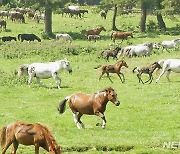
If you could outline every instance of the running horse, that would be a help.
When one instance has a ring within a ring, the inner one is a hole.
[[[2,154],[5,154],[10,145],[13,144],[12,153],[12,154],[16,154],[19,144],[22,144],[27,146],[32,145],[36,146],[35,147],[35,154],[39,154],[39,148],[41,147],[47,151],[50,153],[48,154],[59,154],[61,153],[60,148],[57,143],[50,130],[45,126],[39,123],[29,124],[30,123],[18,122],[14,122],[2,128],[0,135],[0,141],[3,148],[2,149]]]
[[[90,30],[85,31],[86,36],[91,35],[99,35],[102,30],[105,31],[107,30],[103,27],[98,27],[98,28]]]
[[[96,115],[102,118],[103,122],[101,123],[97,123],[96,126],[102,126],[102,128],[105,128],[106,123],[106,119],[104,113],[106,109],[106,106],[109,100],[117,106],[121,105],[120,104],[120,101],[119,101],[116,93],[114,89],[112,88],[107,88],[103,90],[98,92],[91,95],[89,94],[77,93],[70,96],[68,96],[60,102],[58,109],[59,113],[61,114],[65,112],[66,101],[68,104],[73,114],[75,124],[76,124],[78,129],[83,128],[84,128],[84,125],[81,120],[80,120],[83,114],[92,115]]]
[[[123,84],[125,81],[124,74],[121,72],[120,71],[122,66],[125,66],[127,69],[128,67],[127,63],[123,60],[121,60],[119,61],[113,65],[103,65],[101,68],[101,74],[99,78],[99,82],[101,78],[106,72],[107,76],[111,82],[112,84],[113,82],[110,77],[109,74],[110,73],[116,73],[120,79]],[[122,81],[122,79],[120,75],[122,75],[123,79]]]

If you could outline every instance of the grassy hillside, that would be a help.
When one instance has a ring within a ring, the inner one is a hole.
[[[106,20],[101,19],[99,15],[90,11],[84,18],[78,19],[66,17],[56,14],[53,15],[53,33],[69,33],[73,38],[73,42],[69,44],[63,41],[47,40],[42,40],[42,42],[0,42],[0,124],[0,128],[14,121],[38,122],[45,123],[53,131],[58,143],[62,148],[65,153],[76,153],[81,150],[84,153],[124,153],[168,153],[180,153],[180,148],[163,148],[164,142],[180,142],[180,126],[179,122],[180,100],[180,83],[179,74],[172,73],[170,76],[171,82],[167,82],[166,76],[162,77],[159,84],[155,84],[155,80],[150,84],[139,84],[136,75],[132,73],[132,69],[136,66],[144,66],[149,65],[160,59],[167,58],[180,58],[180,50],[170,50],[170,52],[163,52],[155,49],[150,57],[124,58],[130,68],[123,68],[122,71],[126,77],[126,82],[122,84],[117,75],[113,74],[111,76],[113,83],[111,83],[105,75],[100,82],[98,81],[99,75],[99,70],[92,69],[97,65],[108,63],[103,59],[96,58],[105,49],[113,48],[110,38],[111,28],[112,12],[109,12]],[[81,118],[85,125],[86,129],[78,130],[75,125],[73,120],[72,113],[67,105],[66,111],[63,115],[59,115],[56,109],[60,100],[71,94],[78,92],[89,93],[91,94],[110,86],[114,87],[122,104],[118,108],[109,102],[105,113],[107,121],[107,126],[104,130],[94,125],[102,120],[98,117],[85,115]],[[34,78],[33,82],[30,89],[27,85],[27,76],[19,78],[14,75],[14,70],[21,64],[37,62],[44,62],[58,60],[66,57],[70,61],[73,73],[69,75],[67,71],[60,72],[59,76],[62,80],[62,90],[56,89],[54,79],[41,80],[50,88],[39,87]],[[165,17],[168,29],[167,33],[163,34],[156,32],[142,34],[138,33],[137,26],[141,17],[138,15],[118,16],[116,24],[118,28],[127,31],[133,30],[134,34],[134,38],[130,38],[122,43],[122,46],[141,43],[146,41],[153,42],[159,42],[163,40],[169,40],[180,37],[178,29],[179,21],[171,18]],[[44,23],[37,24],[33,21],[27,19],[26,24],[14,23],[7,19],[7,31],[1,31],[0,36],[16,36],[20,33],[34,33],[41,37],[44,27]],[[104,26],[108,30],[101,33],[102,40],[95,42],[88,42],[79,32],[84,29],[90,29],[100,25]],[[17,153],[34,153],[34,147],[29,147],[20,145]],[[148,20],[156,21],[154,16],[148,16]],[[109,64],[114,64],[116,60],[110,59]],[[147,75],[143,75],[143,80],[147,79]],[[121,40],[116,41],[119,45]],[[157,78],[156,73],[153,78]],[[43,149],[40,153],[45,153]]]

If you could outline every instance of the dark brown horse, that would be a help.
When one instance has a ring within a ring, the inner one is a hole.
[[[117,47],[113,50],[106,50],[102,52],[101,53],[99,57],[99,58],[102,57],[106,59],[108,61],[109,61],[109,57],[113,57],[115,60],[115,58],[118,59],[117,56],[119,52],[121,49],[121,47]]]
[[[115,31],[117,32],[112,32],[111,37],[111,41],[112,39],[114,43],[116,39],[117,38],[122,39],[122,42],[123,40],[128,38],[128,36],[131,36],[133,39],[133,35],[132,32],[121,32]]]
[[[120,104],[119,99],[118,101],[117,95],[113,88],[107,88],[103,90],[91,95],[89,94],[77,93],[67,97],[63,100],[60,102],[58,110],[60,114],[64,113],[65,109],[66,102],[68,101],[68,104],[73,114],[75,124],[76,124],[78,129],[83,128],[84,128],[84,125],[80,119],[81,118],[83,114],[94,115],[96,115],[103,119],[102,120],[104,122],[95,124],[98,126],[102,126],[102,128],[105,128],[106,123],[106,119],[105,118],[104,113],[106,109],[106,106],[109,100],[117,106],[121,105]]]
[[[2,154],[4,154],[11,144],[13,144],[12,154],[16,154],[17,149],[19,144],[27,145],[34,145],[35,147],[35,154],[39,154],[39,147],[41,147],[47,151],[51,154],[59,154],[61,153],[60,148],[57,144],[50,130],[45,126],[39,123],[29,124],[30,123],[18,122],[14,122],[2,128],[0,135],[0,142],[3,147],[2,152]]]
[[[6,29],[7,24],[5,20],[1,20],[0,23],[1,30],[4,28],[5,31]]]
[[[152,65],[145,67],[136,67],[132,70],[133,72],[134,73],[137,68],[138,75],[137,73],[137,76],[139,80],[139,84],[141,81],[144,85],[144,83],[141,78],[141,75],[144,73],[149,75],[149,78],[145,83],[149,82],[149,85],[151,83],[153,79],[153,75],[152,75],[156,68],[161,69],[162,68],[158,62],[154,62]]]
[[[107,75],[107,76],[111,82],[113,82],[110,78],[109,73],[116,73],[119,77],[122,83],[125,82],[124,74],[121,72],[120,71],[122,66],[125,66],[127,69],[128,67],[127,63],[123,60],[121,60],[119,61],[113,65],[103,65],[101,68],[101,74],[99,78],[99,81],[103,75],[106,73]],[[123,79],[122,81],[122,79],[120,75],[122,75]]]
[[[102,30],[105,31],[107,30],[103,27],[98,27],[98,28],[86,31],[85,30],[85,34],[86,36],[91,35],[99,35]]]

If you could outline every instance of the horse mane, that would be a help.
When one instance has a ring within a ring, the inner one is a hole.
[[[106,92],[107,90],[110,91],[110,90],[113,91],[115,90],[111,87],[108,87],[104,89],[100,91],[99,90],[99,94],[101,92]]]
[[[43,128],[43,132],[46,139],[48,138],[52,141],[50,142],[56,147],[54,148],[58,147],[58,145],[52,133],[48,127],[43,124],[39,123],[35,123],[39,125]]]

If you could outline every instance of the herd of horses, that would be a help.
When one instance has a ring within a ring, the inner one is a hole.
[[[14,122],[2,128],[0,134],[0,142],[2,146],[2,154],[5,154],[10,145],[13,144],[12,153],[15,154],[18,148],[19,144],[28,145],[35,145],[35,154],[39,154],[39,148],[41,147],[45,150],[52,154],[60,154],[61,150],[56,141],[51,131],[48,127],[43,124],[39,123],[34,123]],[[61,100],[57,109],[60,115],[65,112],[66,102],[69,106],[72,112],[74,122],[78,129],[86,127],[81,120],[81,118],[84,114],[89,115],[96,115],[102,119],[102,123],[98,123],[95,125],[100,126],[104,129],[106,126],[107,121],[104,114],[106,110],[106,106],[109,101],[117,106],[121,105],[116,92],[113,88],[109,87],[94,93],[93,94],[77,93],[67,96],[62,100]],[[71,73],[72,69],[70,63],[67,59],[63,59],[52,62],[45,63],[37,62],[29,64],[24,64],[20,65],[17,71],[18,77],[24,74],[28,75],[28,84],[30,88],[30,86],[33,78],[36,78],[37,82],[40,86],[44,86],[41,81],[41,79],[47,79],[52,77],[56,84],[58,89],[61,89],[61,80],[58,75],[60,70],[64,69]],[[177,48],[177,45],[180,41],[180,39],[175,39],[170,41],[164,41],[159,44],[146,42],[142,44],[137,45],[133,45],[122,48],[123,47],[117,47],[112,50],[105,50],[101,52],[99,58],[102,57],[109,61],[109,58],[112,57],[118,61],[118,55],[125,55],[129,57],[138,56],[149,56],[152,49],[154,48],[158,49],[158,45],[162,45],[163,49],[168,51],[168,48]],[[166,76],[169,82],[170,81],[169,76],[170,72],[180,73],[180,59],[162,59],[155,62],[148,66],[138,66],[134,67],[132,71],[133,73],[137,72],[137,76],[139,83],[143,84],[147,83],[151,84],[153,80],[153,74],[156,70],[163,69],[156,81],[158,83],[162,75],[166,73]],[[117,74],[117,75],[123,84],[125,81],[125,77],[121,70],[123,66],[124,67],[129,68],[129,67],[125,60],[120,60],[113,64],[109,64],[99,65],[94,69],[100,68],[99,82],[105,73],[112,84],[113,81],[110,77],[110,73]],[[106,31],[105,27],[99,27],[94,29],[88,30],[84,30],[83,33],[89,41],[94,40],[95,42],[101,38],[100,35],[101,31]],[[62,9],[62,17],[64,13],[69,14],[69,17],[76,16],[81,18],[84,13],[88,13],[88,10],[81,10],[77,7],[73,8],[69,7],[68,9]],[[130,37],[134,38],[132,32],[121,32],[112,32],[111,37],[112,41],[114,42],[118,39],[124,40]],[[22,42],[25,40],[28,41],[36,41],[41,42],[40,38],[34,34],[18,34],[17,39]],[[56,40],[63,39],[71,43],[73,39],[69,34],[56,34]],[[19,20],[24,23],[23,13],[16,13],[11,15],[11,21]],[[1,38],[3,42],[10,41],[12,40],[17,41],[16,37],[10,36],[5,36]],[[142,74],[149,74],[149,79],[144,82],[141,77]],[[6,29],[6,21],[1,19],[0,24],[2,30],[2,28]],[[102,12],[102,17],[106,19],[107,12]]]

